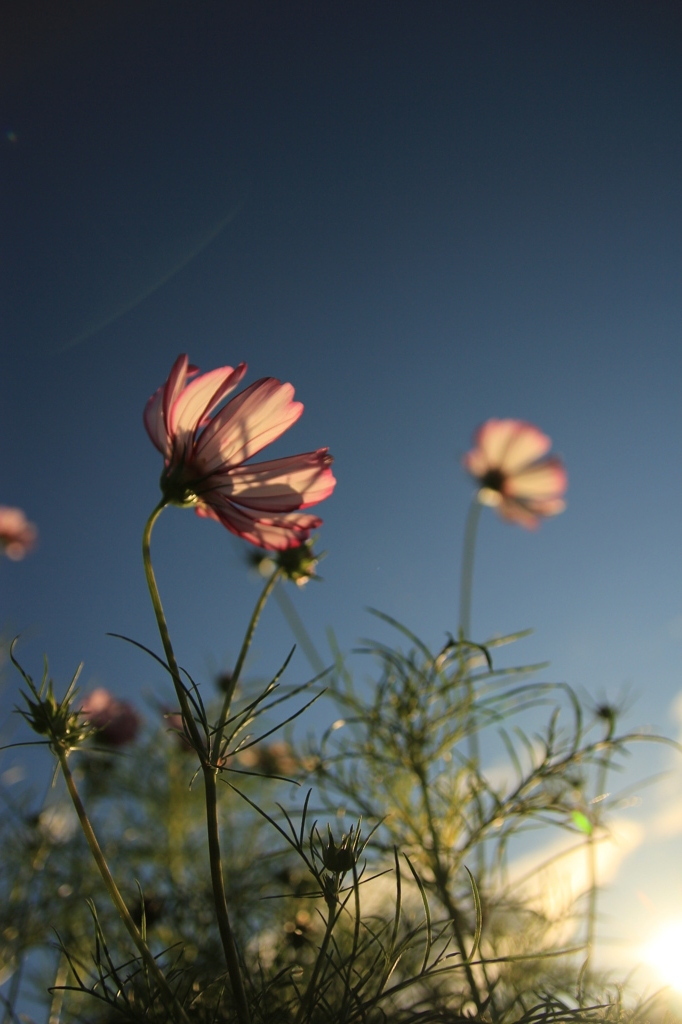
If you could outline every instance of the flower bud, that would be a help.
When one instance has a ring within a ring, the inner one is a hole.
[[[45,681],[38,691],[29,680],[30,677],[26,677],[35,700],[31,700],[25,692],[21,694],[28,706],[28,710],[17,709],[37,734],[47,736],[53,749],[59,747],[67,752],[80,745],[90,732],[89,726],[83,722],[79,711],[71,709],[74,692],[73,682],[61,702],[55,698],[52,681]]]
[[[320,579],[316,572],[317,565],[326,553],[316,554],[313,549],[315,538],[303,543],[299,546],[276,552],[270,552],[266,555],[254,552],[249,560],[263,577],[269,577],[277,569],[281,570],[283,576],[293,582],[300,587],[304,586],[310,579]]]
[[[343,834],[337,846],[330,827],[328,824],[328,842],[323,845],[323,854],[322,858],[325,868],[337,875],[342,874],[352,870],[357,861],[358,853],[358,845],[360,836],[359,829],[351,829],[350,834]]]

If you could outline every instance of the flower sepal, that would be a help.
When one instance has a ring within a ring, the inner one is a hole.
[[[343,875],[352,870],[357,862],[360,851],[360,827],[351,827],[349,834],[343,834],[337,845],[329,824],[327,828],[328,832],[327,841],[323,843],[323,851],[322,856],[324,867],[335,875]]]
[[[299,587],[305,586],[309,580],[322,581],[316,571],[318,563],[326,556],[326,551],[317,553],[312,549],[317,538],[314,537],[298,546],[270,554],[253,553],[250,558],[251,563],[263,577],[268,578],[274,572],[280,569],[282,577],[294,583]]]
[[[79,666],[62,699],[58,700],[55,695],[53,681],[48,678],[48,668],[46,660],[40,688],[36,686],[32,679],[24,670],[13,655],[14,643],[10,651],[11,660],[20,672],[30,692],[30,696],[21,690],[21,695],[26,703],[28,709],[16,708],[17,712],[25,719],[36,734],[46,737],[51,748],[55,751],[59,749],[68,752],[80,746],[93,730],[91,725],[84,721],[80,709],[74,707],[74,699],[77,693],[76,684],[83,665]]]
[[[170,472],[166,469],[162,474],[159,481],[161,490],[166,503],[179,507],[188,508],[198,505],[199,499],[197,495],[187,481],[182,479],[180,475]]]

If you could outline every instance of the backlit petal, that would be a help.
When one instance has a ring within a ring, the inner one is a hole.
[[[489,468],[486,456],[482,449],[477,447],[465,454],[462,459],[462,464],[465,470],[471,474],[474,478],[481,478],[485,475]]]
[[[521,420],[509,419],[491,419],[481,426],[475,436],[476,449],[468,455],[474,457],[473,461],[482,468],[476,471],[475,475],[483,475],[488,469],[497,469],[506,474],[535,461],[547,452],[551,446],[551,440],[537,428]]]
[[[258,546],[268,550],[285,550],[292,547],[297,547],[309,539],[310,534],[323,523],[317,516],[305,513],[295,513],[279,516],[261,516],[249,510],[238,508],[228,501],[221,502],[198,506],[195,510],[199,516],[215,519],[233,533]]]
[[[187,380],[188,370],[188,358],[186,354],[182,354],[177,357],[172,367],[168,378],[163,389],[163,413],[168,435],[172,437],[170,425],[171,421],[171,410],[173,405],[184,388]]]
[[[284,512],[307,507],[325,499],[332,493],[336,482],[330,468],[332,460],[326,449],[248,466],[239,467],[226,474],[222,487],[216,480],[217,473],[211,480],[212,485],[239,504],[261,511]]]
[[[532,500],[553,497],[560,497],[565,491],[567,487],[567,475],[562,463],[557,458],[552,458],[530,467],[508,477],[505,481],[503,490],[506,495],[519,498]]]
[[[538,513],[530,510],[521,503],[511,499],[505,500],[498,506],[498,512],[501,517],[510,522],[515,523],[528,529],[535,529],[539,526],[540,520]]]
[[[240,381],[246,371],[246,364],[242,363],[235,369],[229,366],[223,367],[201,375],[186,386],[171,406],[168,423],[171,436],[185,436],[194,434],[197,428],[223,399]]]
[[[170,444],[163,415],[163,398],[164,386],[162,386],[149,398],[144,411],[144,423],[151,440],[157,448],[167,457],[170,453]]]
[[[500,467],[501,461],[510,441],[518,429],[519,421],[511,419],[489,419],[477,431],[474,437],[475,449],[469,455],[479,454],[475,461],[480,460],[482,471],[476,475],[483,475],[488,469]]]
[[[553,516],[563,512],[566,506],[564,501],[560,498],[550,498],[539,500],[526,500],[511,498],[504,498],[497,508],[501,517],[509,521],[514,522],[529,529],[534,529],[538,527],[542,518]]]
[[[274,378],[262,378],[233,399],[219,411],[198,439],[195,450],[197,464],[205,474],[223,467],[236,466],[247,459],[278,438],[299,418],[303,410],[303,404],[293,401],[294,390],[291,384],[283,384]]]
[[[514,474],[521,469],[536,461],[548,452],[551,446],[551,439],[537,428],[521,421],[516,421],[516,428],[510,435],[498,466],[503,474]]]
[[[530,508],[539,515],[546,517],[556,515],[564,511],[566,507],[566,502],[561,498],[548,498],[529,503]]]

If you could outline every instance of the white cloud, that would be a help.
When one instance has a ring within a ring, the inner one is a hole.
[[[587,837],[582,839],[574,834],[567,834],[513,861],[509,869],[510,887],[550,920],[558,920],[568,914],[576,899],[592,887],[591,870]],[[627,819],[621,818],[611,820],[608,832],[595,838],[594,851],[597,883],[600,887],[613,882],[622,863],[644,840],[646,831],[644,827]]]

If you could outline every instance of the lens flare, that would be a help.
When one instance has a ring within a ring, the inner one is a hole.
[[[682,918],[667,923],[652,937],[643,950],[643,960],[655,969],[663,983],[670,986],[678,992],[682,992],[682,958],[680,954],[682,947]]]

